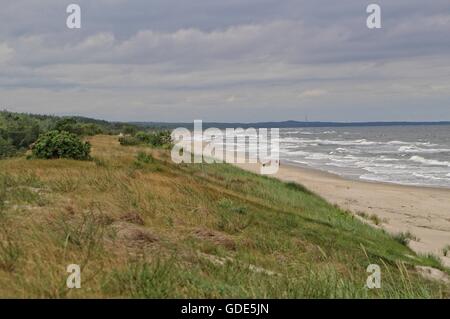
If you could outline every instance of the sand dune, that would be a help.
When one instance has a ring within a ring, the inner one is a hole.
[[[278,173],[273,176],[281,180],[297,182],[329,201],[353,212],[364,212],[370,215],[374,214],[384,221],[380,226],[390,232],[397,233],[410,231],[418,240],[411,240],[409,244],[412,249],[419,253],[432,253],[440,257],[446,266],[450,266],[450,258],[443,256],[442,250],[445,246],[450,245],[450,189],[444,189],[421,187],[406,186],[391,184],[348,180],[332,174],[314,170],[286,165],[282,165]],[[260,167],[254,164],[237,164],[239,167],[259,173]]]

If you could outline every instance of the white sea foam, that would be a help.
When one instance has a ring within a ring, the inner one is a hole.
[[[360,178],[360,179],[368,181],[381,182],[396,183],[397,184],[413,186],[434,186],[437,184],[423,182],[419,180],[414,181],[410,180],[400,179],[395,179],[388,175],[383,176],[375,174],[365,174],[358,177]]]
[[[450,167],[450,162],[446,161],[442,161],[431,159],[427,159],[420,156],[412,156],[410,159],[411,161],[427,165],[440,166],[445,166]]]
[[[438,149],[432,148],[430,149],[420,148],[416,146],[412,145],[408,145],[410,146],[401,146],[398,150],[399,152],[406,153],[439,153],[450,152],[450,149],[444,149],[446,148]]]
[[[311,164],[307,161],[295,160],[291,160],[291,162],[302,164],[307,164],[305,165]]]
[[[434,180],[443,180],[450,181],[450,179],[445,177],[440,177],[431,175],[427,175],[415,172],[412,174],[417,177],[422,178]]]
[[[392,141],[390,141],[385,144],[392,145],[408,145],[411,143],[407,142],[394,140]]]
[[[312,143],[314,144],[323,145],[335,145],[352,146],[369,145],[373,145],[380,144],[379,142],[367,141],[366,139],[350,140],[338,140],[318,139],[314,139],[290,138],[286,138],[281,141],[288,142],[294,142],[294,141],[309,145]]]
[[[340,153],[346,153],[350,152],[350,150],[346,148],[337,148],[336,151]]]
[[[281,143],[283,150],[282,157],[291,162],[309,166],[352,178],[412,185],[442,186],[450,188],[450,143],[445,132],[436,131],[422,130],[398,129],[380,128],[380,132],[373,128],[368,129],[354,129],[350,131],[309,129],[295,134],[281,135]],[[304,132],[316,134],[309,136],[303,135]],[[423,136],[429,136],[426,140]]]
[[[296,151],[287,151],[286,153],[289,155],[294,155],[307,156],[313,153],[302,151],[298,150]]]

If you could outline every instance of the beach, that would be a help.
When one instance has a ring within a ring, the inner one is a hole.
[[[283,164],[275,175],[270,175],[283,181],[295,182],[301,184],[329,202],[352,212],[357,216],[362,213],[369,215],[375,214],[381,220],[381,224],[373,226],[383,228],[392,234],[411,232],[416,238],[410,240],[409,245],[415,252],[422,254],[431,253],[440,257],[444,265],[450,267],[450,258],[443,256],[442,248],[450,244],[450,189],[425,187],[407,186],[377,182],[370,182],[346,179],[336,175],[316,170],[290,165]],[[260,164],[235,164],[241,168],[254,172],[259,173],[260,169]]]

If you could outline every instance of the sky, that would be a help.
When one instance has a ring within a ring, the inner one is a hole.
[[[366,7],[373,2],[358,0],[191,0],[187,1],[177,0],[8,0],[2,1],[0,13],[0,108],[12,111],[64,115],[80,115],[116,121],[194,121],[244,122],[298,120],[351,122],[356,121],[433,121],[450,120],[450,0],[380,0],[382,29],[368,29]],[[81,29],[68,29],[66,7],[74,2],[81,7]]]

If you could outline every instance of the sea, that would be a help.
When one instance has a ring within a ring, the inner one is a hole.
[[[411,185],[450,188],[450,125],[406,125],[404,126],[333,127],[295,128],[286,128],[280,129],[280,158],[282,162],[309,168],[312,168],[336,174],[349,179],[372,181]]]

